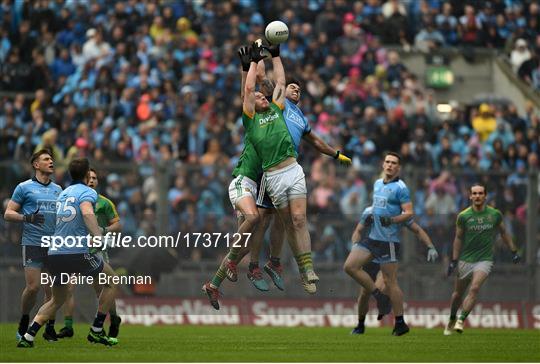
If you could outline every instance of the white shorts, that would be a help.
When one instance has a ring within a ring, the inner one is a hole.
[[[489,275],[492,269],[493,265],[493,261],[484,261],[476,262],[472,263],[463,261],[459,261],[458,266],[458,278],[463,279],[470,278],[475,271],[481,271]]]
[[[261,185],[262,192],[258,196],[264,196],[265,190],[276,208],[283,208],[287,206],[289,201],[298,198],[306,198],[307,191],[305,179],[305,175],[301,166],[296,162],[288,166],[278,170],[264,173]]]
[[[255,202],[257,198],[257,185],[254,181],[249,178],[245,176],[239,175],[230,182],[229,189],[229,198],[232,205],[235,210],[238,201],[245,197],[251,197]]]

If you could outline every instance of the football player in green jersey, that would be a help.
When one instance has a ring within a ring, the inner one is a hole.
[[[273,45],[265,48],[259,40],[251,45],[251,63],[246,77],[242,119],[247,137],[253,145],[262,162],[263,175],[261,189],[267,192],[280,217],[284,224],[288,236],[296,250],[294,254],[300,271],[304,289],[313,295],[316,291],[316,283],[319,279],[314,271],[311,253],[311,243],[306,220],[306,196],[307,192],[304,173],[301,166],[296,161],[297,155],[292,138],[287,127],[283,114],[283,110],[285,106],[286,88],[285,72],[279,54],[279,45]],[[275,85],[271,104],[266,98],[264,94],[255,90],[258,62],[266,57],[265,50],[269,52],[272,58]]]
[[[454,290],[451,299],[451,311],[449,321],[444,331],[444,335],[451,335],[453,330],[459,333],[463,332],[465,320],[475,305],[479,290],[488,277],[493,265],[493,245],[498,232],[502,239],[510,249],[513,255],[512,259],[514,264],[518,263],[521,259],[517,252],[517,249],[505,227],[501,212],[493,207],[486,205],[487,191],[485,185],[475,184],[470,187],[469,194],[471,206],[459,213],[456,222],[456,233],[453,245],[452,259],[447,271],[449,277],[457,267],[457,274]],[[457,312],[462,304],[462,311],[458,319]],[[463,296],[468,286],[469,292],[463,301]]]
[[[99,193],[95,208],[95,213],[98,223],[102,230],[103,237],[109,232],[120,232],[122,228],[118,214],[114,203]],[[75,304],[74,295],[73,297],[74,285],[69,283],[68,288],[68,295],[64,307],[64,322],[65,326],[61,329],[57,336],[60,338],[72,337],[74,335],[73,326],[73,315]],[[118,336],[121,319],[117,314],[115,301],[114,300],[109,311],[111,323],[108,336],[116,338]],[[87,179],[87,185],[95,190],[99,182],[97,172],[91,167]],[[101,254],[104,261],[109,263],[109,258],[106,250],[101,250],[95,254]],[[96,282],[93,286],[96,292],[98,298],[103,287]]]

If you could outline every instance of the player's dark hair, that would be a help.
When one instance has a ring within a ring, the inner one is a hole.
[[[398,160],[398,164],[401,164],[401,155],[395,152],[389,151],[391,152],[386,152],[384,158],[384,159],[388,156],[393,156],[397,158]]]
[[[90,164],[88,158],[79,158],[72,160],[69,164],[68,169],[71,177],[73,181],[83,181],[87,175],[90,169]]]
[[[33,154],[30,159],[30,164],[33,165],[33,163],[41,157],[41,155],[47,154],[51,156],[52,159],[52,154],[50,150],[45,148],[43,149],[41,149]]]
[[[476,182],[471,185],[469,189],[469,193],[472,193],[472,188],[475,187],[480,186],[478,187],[483,187],[485,195],[486,193],[486,196],[488,192],[487,187],[486,185],[480,182]]]
[[[299,79],[298,79],[294,77],[288,76],[286,79],[286,86],[291,85],[289,84],[294,84],[298,85],[302,90],[302,85]]]

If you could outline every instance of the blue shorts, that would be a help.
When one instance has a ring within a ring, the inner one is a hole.
[[[23,267],[25,268],[44,269],[48,255],[48,248],[39,246],[23,245],[22,248]]]
[[[359,243],[359,248],[365,250],[369,252],[373,255],[373,262],[380,264],[394,263],[398,262],[398,256],[400,247],[399,243],[388,242],[375,240],[369,238]]]
[[[55,277],[55,285],[61,285],[61,274],[66,273],[70,274],[79,273],[84,276],[90,276],[95,277],[103,271],[104,264],[103,260],[100,256],[93,254],[60,254],[56,255],[49,255],[47,261],[47,267],[51,276]]]
[[[374,261],[372,261],[362,267],[363,270],[370,276],[373,281],[376,281],[378,272],[380,271],[380,264],[379,264]]]

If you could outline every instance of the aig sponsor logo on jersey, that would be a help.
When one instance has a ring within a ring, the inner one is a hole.
[[[379,208],[386,208],[387,203],[387,199],[383,197],[378,196],[374,196],[373,199],[373,206]]]
[[[300,115],[291,108],[288,108],[287,111],[286,118],[291,121],[299,125],[303,125],[304,120],[303,119]]]
[[[264,117],[261,117],[259,120],[259,125],[263,126],[267,124],[272,122],[278,118],[279,118],[279,115],[276,113],[271,113],[271,114]]]
[[[39,211],[44,212],[56,212],[56,200],[50,200],[38,199],[37,202],[37,206]]]

